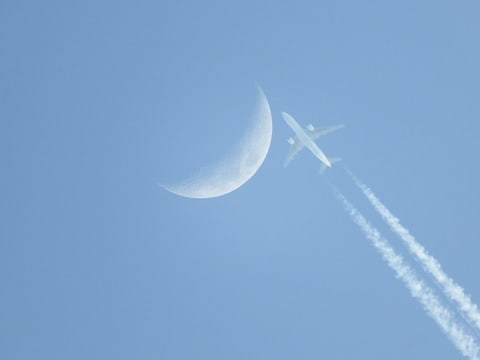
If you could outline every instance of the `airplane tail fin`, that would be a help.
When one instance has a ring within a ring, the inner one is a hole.
[[[337,157],[335,158],[328,158],[329,162],[333,165],[333,164],[338,162],[342,160],[341,158]],[[326,165],[322,163],[320,170],[320,174],[323,174],[327,168],[327,166]]]

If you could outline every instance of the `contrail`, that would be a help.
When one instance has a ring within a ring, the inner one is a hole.
[[[337,197],[343,205],[345,210],[351,217],[354,222],[360,227],[366,238],[372,241],[373,245],[379,252],[384,260],[395,272],[397,277],[401,279],[409,290],[412,296],[420,302],[429,316],[433,319],[463,355],[471,359],[476,360],[480,359],[479,348],[474,338],[465,332],[463,328],[456,322],[453,315],[448,308],[444,307],[431,288],[426,285],[422,280],[418,279],[415,273],[408,264],[405,264],[403,258],[395,252],[386,239],[382,237],[378,230],[370,225],[361,213],[339,192],[335,191]]]
[[[356,184],[367,198],[375,209],[387,223],[390,227],[400,238],[407,246],[410,252],[415,255],[423,266],[426,272],[430,273],[439,284],[445,294],[450,300],[455,302],[463,314],[467,321],[474,325],[478,329],[480,329],[480,312],[476,304],[473,303],[469,295],[465,293],[464,289],[459,285],[443,271],[439,262],[432,256],[428,252],[422,245],[418,243],[405,227],[401,225],[399,219],[393,215],[372,191],[349,171],[347,171],[350,175]]]

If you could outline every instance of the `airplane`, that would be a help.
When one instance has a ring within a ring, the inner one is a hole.
[[[288,154],[283,167],[287,167],[297,154],[305,147],[309,149],[322,163],[320,173],[323,173],[326,169],[331,167],[333,163],[340,161],[340,158],[327,158],[327,157],[314,141],[319,137],[335,131],[344,127],[344,124],[323,128],[316,128],[309,124],[304,131],[292,116],[285,112],[281,112],[285,121],[294,132],[296,137],[290,137],[287,141],[292,146]]]

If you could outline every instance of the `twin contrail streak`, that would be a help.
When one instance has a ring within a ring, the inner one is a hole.
[[[449,299],[457,304],[458,308],[463,314],[467,321],[474,325],[478,329],[480,329],[480,312],[476,304],[473,303],[469,295],[465,293],[464,289],[459,285],[443,271],[439,262],[434,257],[430,255],[424,247],[418,243],[405,227],[401,225],[399,219],[393,215],[372,191],[364,184],[357,179],[352,173],[348,171],[353,180],[370,202],[375,209],[392,229],[407,246],[409,250],[419,261],[423,266],[426,272],[431,274],[441,287],[444,293]]]
[[[480,359],[479,348],[474,338],[465,332],[463,328],[456,322],[453,315],[448,308],[444,307],[431,288],[426,285],[422,280],[418,279],[414,271],[406,264],[401,256],[395,253],[394,249],[390,245],[387,240],[382,237],[378,230],[371,226],[361,213],[340,193],[336,191],[336,196],[342,203],[346,212],[350,215],[353,221],[360,227],[366,238],[372,241],[373,245],[379,252],[390,268],[394,270],[398,278],[402,280],[411,293],[411,295],[421,303],[427,313],[438,325],[463,355],[471,359],[476,360]]]

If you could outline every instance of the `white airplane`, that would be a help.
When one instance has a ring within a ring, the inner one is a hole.
[[[329,159],[317,145],[314,141],[319,137],[335,131],[344,127],[344,125],[339,125],[323,128],[315,128],[310,123],[304,131],[292,116],[285,112],[282,112],[282,116],[286,122],[295,133],[295,137],[291,137],[287,140],[292,146],[288,154],[283,167],[287,167],[288,165],[299,152],[305,147],[309,149],[322,163],[321,173],[332,166],[332,164],[341,160],[340,158],[333,158]]]

